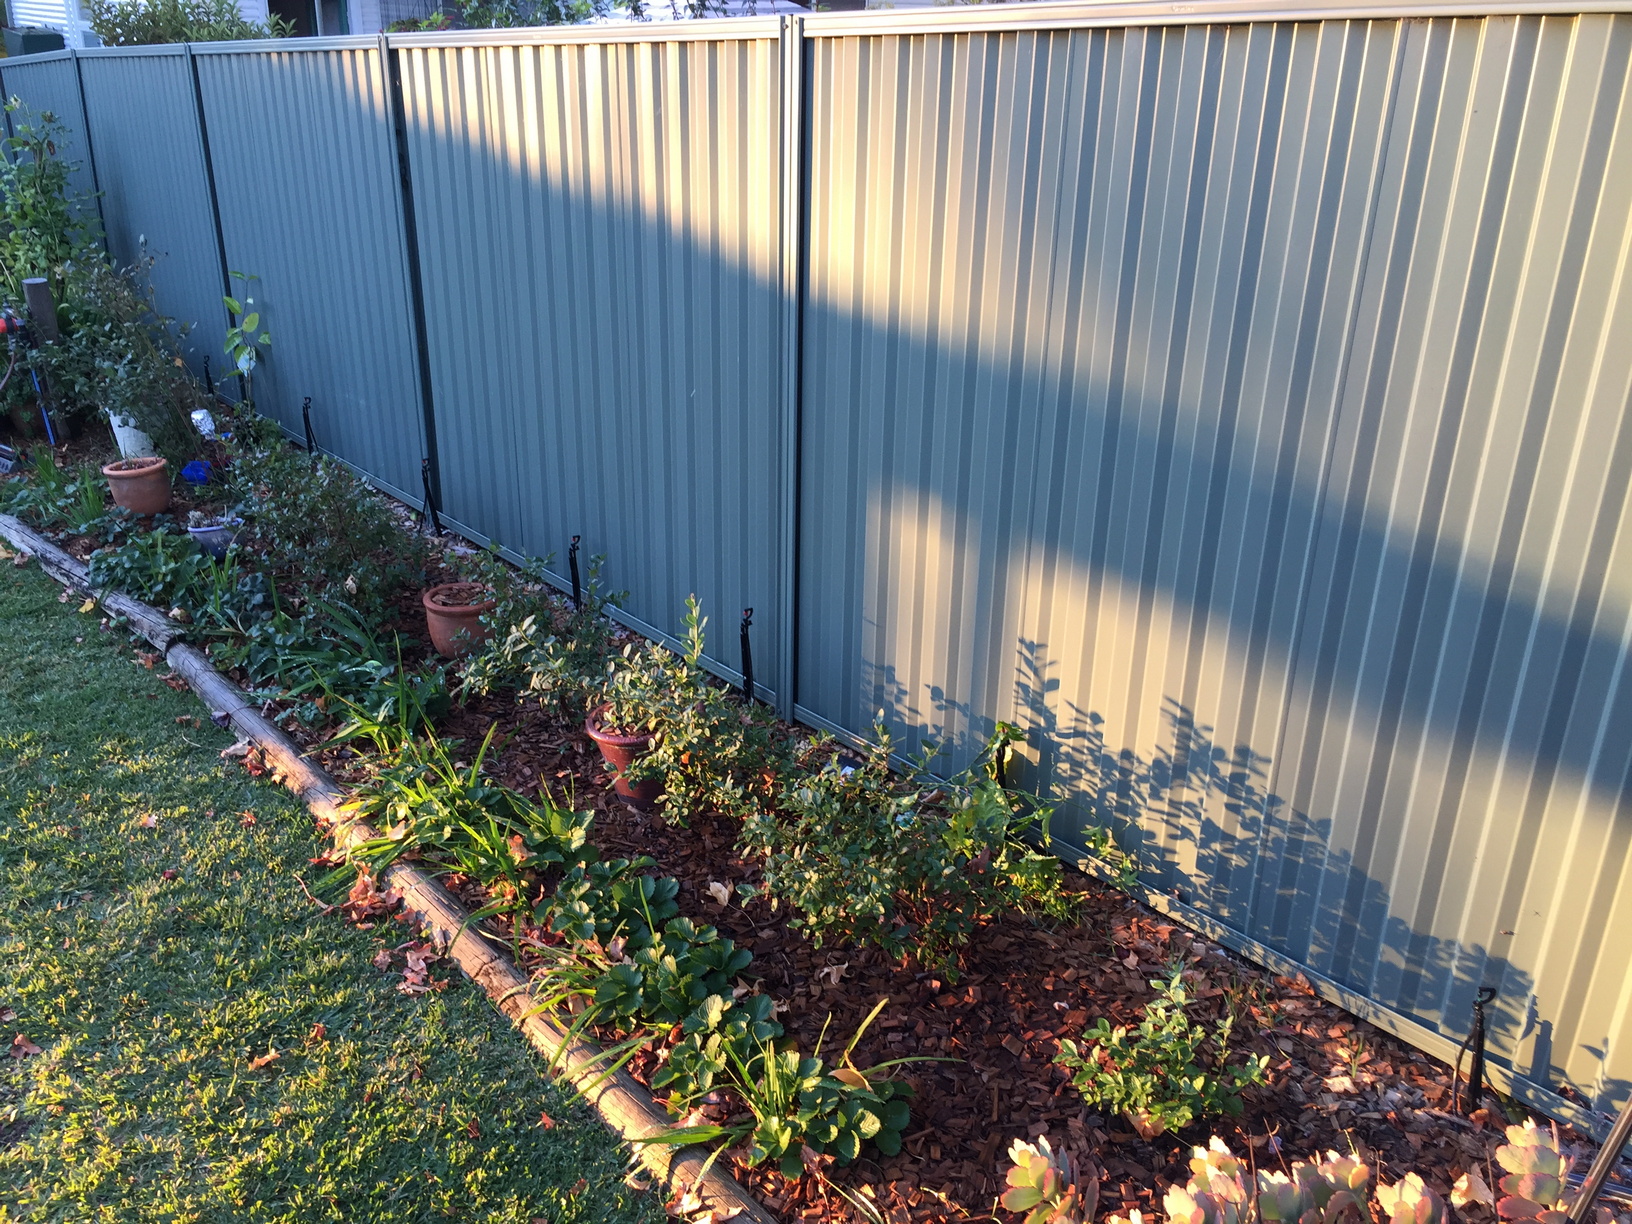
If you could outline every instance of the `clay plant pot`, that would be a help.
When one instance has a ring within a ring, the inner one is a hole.
[[[134,457],[120,460],[102,467],[102,473],[108,481],[113,499],[116,504],[139,516],[150,516],[165,510],[171,502],[171,488],[166,460],[161,457]]]
[[[432,587],[422,594],[422,605],[426,614],[428,630],[434,647],[444,657],[458,659],[491,636],[491,628],[480,623],[480,617],[497,607],[489,589],[477,583],[455,582]]]
[[[597,745],[606,763],[614,772],[614,791],[628,804],[643,811],[652,810],[664,792],[664,785],[661,779],[654,778],[631,782],[625,779],[625,772],[634,761],[650,747],[652,737],[647,733],[628,735],[604,729],[599,724],[598,720],[605,706],[591,712],[585,723],[585,731]]]

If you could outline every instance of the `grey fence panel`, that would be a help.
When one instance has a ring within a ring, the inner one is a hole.
[[[191,329],[184,340],[189,363],[200,374],[206,357],[215,376],[227,368],[222,348],[227,319],[222,302],[224,283],[190,61],[184,46],[83,53],[80,58],[86,116],[96,152],[97,177],[102,193],[108,251],[117,265],[130,267],[151,260],[147,273],[160,312]]]
[[[69,179],[71,193],[91,197],[96,190],[92,151],[87,137],[75,62],[70,52],[62,51],[0,61],[0,84],[7,100],[17,98],[35,115],[48,111],[63,125],[66,147],[60,151],[75,168]]]
[[[741,608],[755,608],[756,677],[769,682],[778,673],[779,494],[781,289],[779,56],[775,22],[736,24],[737,39],[585,43],[576,34],[527,46],[407,44],[399,51],[425,296],[437,315],[429,344],[439,435],[443,495],[448,516],[474,535],[532,555],[554,554],[554,574],[565,574],[568,540],[581,534],[585,552],[606,555],[608,584],[630,591],[624,611],[640,625],[677,636],[687,594],[696,593],[711,619],[710,657],[728,672],[737,661],[735,625]]]
[[[1096,821],[1115,825],[1159,892],[1223,933],[1387,1009],[1378,1017],[1445,1053],[1464,1035],[1472,988],[1502,985],[1500,1053],[1526,1095],[1562,1109],[1561,1083],[1602,1104],[1625,1096],[1632,1069],[1624,992],[1629,953],[1627,772],[1626,603],[1614,581],[1627,481],[1619,460],[1628,386],[1622,249],[1629,236],[1626,17],[1600,16],[864,35],[854,21],[809,21],[809,154],[797,708],[810,719],[864,734],[878,709],[908,744],[932,737],[956,769],[1001,717],[1029,729],[1036,779],[1069,799],[1057,835]]]
[[[1627,806],[1632,697],[1623,678],[1632,623],[1632,514],[1626,502],[1632,462],[1632,291],[1623,274],[1632,228],[1632,17],[1605,16],[1411,24],[1400,50],[1401,81],[1343,389],[1343,407],[1300,631],[1289,721],[1270,784],[1287,801],[1274,822],[1278,853],[1260,869],[1274,903],[1255,916],[1267,937],[1381,1002],[1456,1032],[1480,984],[1502,988],[1497,1048],[1533,1076],[1552,1072],[1603,1106],[1625,1097],[1632,1068],[1624,987],[1632,946],[1632,815]]]
[[[300,434],[302,400],[309,396],[316,443],[417,504],[421,497],[420,462],[426,450],[395,136],[386,77],[378,43],[304,43],[297,51],[261,44],[200,46],[195,54],[229,269],[258,277],[249,289],[273,338],[268,359],[254,374],[257,405],[293,433]]]

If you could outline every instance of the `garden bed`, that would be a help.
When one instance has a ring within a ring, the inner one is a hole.
[[[860,1219],[865,1208],[892,1222],[1017,1218],[998,1208],[1011,1140],[1045,1134],[1084,1166],[1102,1169],[1100,1210],[1160,1212],[1165,1189],[1188,1179],[1190,1148],[1214,1133],[1267,1169],[1328,1150],[1365,1152],[1387,1182],[1414,1168],[1443,1195],[1468,1171],[1494,1184],[1492,1161],[1506,1118],[1451,1116],[1451,1070],[1315,996],[1307,983],[1266,974],[1092,878],[1066,868],[1059,885],[1077,909],[1071,922],[1003,913],[983,915],[955,959],[924,964],[839,938],[819,947],[764,895],[761,859],[743,850],[739,818],[693,809],[683,825],[620,802],[583,721],[583,711],[559,700],[501,694],[465,697],[435,716],[436,736],[464,766],[491,735],[485,775],[529,799],[593,812],[592,840],[604,858],[651,856],[655,875],[674,877],[679,915],[717,930],[754,957],[735,982],[774,1000],[777,1022],[802,1051],[840,1047],[860,1030],[852,1064],[862,1069],[909,1059],[893,1072],[915,1091],[900,1151],[887,1155],[869,1145],[846,1167],[824,1156],[802,1177],[787,1178],[770,1163],[749,1164],[742,1146],[725,1152],[731,1171],[785,1219]],[[1141,1138],[1121,1115],[1087,1108],[1056,1059],[1061,1039],[1077,1040],[1097,1020],[1136,1024],[1158,978],[1182,963],[1190,1017],[1206,1026],[1233,1015],[1232,1056],[1265,1058],[1267,1083],[1244,1090],[1240,1117],[1211,1118],[1151,1139]],[[398,677],[438,676],[445,665],[428,646],[420,589],[442,582],[503,579],[493,558],[445,540],[413,559],[414,585],[384,585],[370,629],[375,657],[389,641]],[[292,696],[271,695],[260,677],[266,707],[341,781],[366,781],[381,768],[375,754],[329,743],[344,707],[320,686]],[[301,588],[299,567],[276,567],[274,541],[251,539],[237,564],[266,568],[273,604],[297,609],[320,593]],[[539,967],[563,941],[548,925],[500,915],[486,920],[530,969]],[[578,624],[565,600],[519,578],[512,592],[560,634]],[[628,1069],[649,1086],[681,1036],[678,1023],[633,1052]],[[140,542],[141,531],[115,522],[88,533],[56,532],[79,557],[115,539]],[[455,870],[444,879],[473,912],[495,895]],[[727,1123],[739,1105],[728,1097],[690,1112],[688,1123]],[[610,655],[641,642],[632,633],[602,624],[598,648]],[[781,724],[773,736],[784,745],[810,745],[809,733]],[[345,642],[336,639],[322,667],[347,668]],[[417,551],[406,510],[395,508],[395,531]],[[627,1032],[603,1025],[594,1036],[613,1047]],[[396,562],[375,556],[369,563],[386,576]],[[256,684],[242,659],[236,679]],[[1564,1142],[1586,1149],[1581,1137],[1565,1131]],[[433,852],[422,865],[448,868]]]

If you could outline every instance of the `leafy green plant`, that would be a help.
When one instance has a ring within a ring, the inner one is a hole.
[[[74,165],[62,159],[58,151],[67,143],[67,131],[51,110],[33,114],[15,97],[6,103],[12,134],[2,141],[7,155],[0,158],[0,275],[6,296],[14,302],[22,302],[24,278],[46,276],[59,304],[63,299],[63,267],[93,247],[97,234],[84,217],[90,215],[82,201],[69,196],[69,184]]]
[[[652,745],[625,773],[630,782],[661,777],[665,789],[660,804],[669,818],[682,821],[691,814],[708,810],[741,818],[762,809],[773,797],[776,780],[789,761],[777,739],[775,714],[759,703],[745,704],[734,690],[726,689],[701,666],[707,622],[694,595],[687,597],[682,651],[678,654],[653,642],[639,648],[631,644],[608,662],[606,679],[596,695],[600,709],[596,716],[601,726],[627,734],[651,733]]]
[[[698,1048],[718,1054],[706,1067],[710,1085],[721,1073],[750,1113],[748,1118],[674,1128],[648,1141],[675,1144],[724,1142],[727,1146],[745,1143],[749,1165],[774,1163],[785,1176],[796,1177],[804,1171],[803,1149],[808,1147],[818,1155],[831,1155],[841,1164],[852,1163],[869,1140],[886,1156],[900,1152],[902,1134],[910,1122],[910,1086],[885,1074],[907,1060],[896,1060],[862,1071],[850,1059],[857,1042],[888,1001],[883,998],[861,1024],[833,1067],[822,1062],[820,1041],[811,1057],[802,1056],[796,1047],[778,1047],[773,1039],[745,1027],[726,1036],[720,1025],[721,1040],[687,1051],[692,1093],[680,1095],[688,1103],[704,1090],[694,1065]]]
[[[262,350],[271,346],[271,333],[262,327],[261,315],[248,291],[253,281],[259,279],[255,275],[232,271],[229,277],[244,284],[242,300],[236,295],[224,295],[223,300],[232,322],[225,334],[223,350],[231,359],[243,386],[243,399],[246,407],[253,409],[253,374],[263,358]]]
[[[264,25],[244,18],[235,0],[87,0],[86,13],[91,27],[105,45],[122,46],[260,39],[293,35],[295,23],[271,13]]]
[[[307,598],[347,603],[372,625],[382,619],[391,598],[401,590],[423,584],[426,555],[424,542],[400,526],[387,502],[345,466],[323,455],[314,460],[277,442],[249,450],[232,465],[229,488],[247,522],[244,540],[257,546],[267,567],[297,583]]]
[[[1073,903],[1063,892],[1059,860],[1034,850],[1022,839],[1036,832],[1045,839],[1050,808],[1002,788],[986,770],[992,753],[985,753],[970,772],[947,783],[915,776],[898,780],[890,771],[891,740],[882,723],[875,728],[878,740],[859,767],[849,767],[829,748],[820,770],[783,786],[778,812],[756,811],[743,826],[743,846],[764,856],[764,890],[797,911],[793,922],[819,945],[830,938],[875,945],[896,956],[907,954],[954,969],[956,954],[980,921],[996,913],[1019,911],[1068,919]]]
[[[1183,981],[1182,968],[1176,964],[1167,978],[1150,982],[1157,993],[1146,1005],[1138,1027],[1113,1026],[1103,1017],[1081,1035],[1085,1046],[1066,1038],[1055,1061],[1072,1072],[1072,1082],[1087,1104],[1121,1112],[1145,1138],[1185,1127],[1198,1118],[1242,1112],[1241,1089],[1264,1082],[1268,1057],[1250,1055],[1241,1063],[1230,1063],[1228,1044],[1234,1018],[1226,1014],[1212,1029],[1192,1021],[1185,1010],[1191,1001]]]
[[[88,567],[89,580],[93,586],[115,588],[165,608],[193,604],[203,600],[206,586],[214,586],[210,573],[218,564],[223,571],[230,567],[230,562],[218,563],[198,549],[187,537],[160,530],[136,534],[119,546],[100,549],[91,555]]]
[[[519,580],[495,555],[483,554],[473,561],[471,577],[498,592],[499,605],[486,619],[496,630],[486,647],[466,663],[461,684],[464,692],[483,694],[514,687],[520,699],[533,697],[556,702],[568,716],[583,717],[605,677],[608,658],[615,653],[613,624],[606,614],[626,597],[626,593],[608,591],[602,579],[604,556],[590,557],[578,608],[571,608],[550,591],[543,570],[548,561],[533,561],[521,567]]]

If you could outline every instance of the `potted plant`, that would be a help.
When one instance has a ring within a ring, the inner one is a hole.
[[[172,497],[167,462],[163,457],[150,456],[120,459],[103,467],[101,472],[108,480],[113,499],[116,504],[139,516],[151,516],[167,508]]]
[[[435,648],[443,657],[456,658],[469,653],[474,646],[486,641],[491,635],[491,627],[483,624],[480,618],[495,608],[497,602],[489,588],[482,584],[471,582],[455,582],[437,585],[422,593],[422,605],[426,614],[428,630]]]
[[[214,515],[198,510],[189,511],[187,529],[190,536],[202,551],[219,560],[225,558],[235,539],[242,522],[239,518],[222,515]]]
[[[591,709],[585,723],[585,731],[596,744],[606,764],[614,776],[614,791],[627,803],[643,811],[652,810],[665,791],[662,777],[640,777],[638,768],[633,779],[629,776],[636,761],[650,751],[656,727],[650,717],[614,689],[609,700]]]

